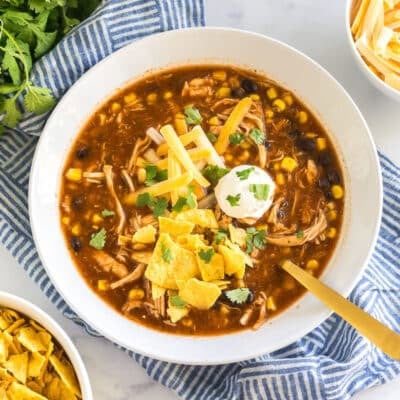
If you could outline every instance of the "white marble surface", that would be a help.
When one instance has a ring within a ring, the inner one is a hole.
[[[316,0],[253,0],[249,1],[237,0],[205,0],[207,8],[207,24],[214,26],[227,26],[259,32],[284,41],[304,52],[320,63],[342,83],[359,106],[369,124],[378,147],[400,164],[400,120],[399,105],[384,97],[368,83],[360,73],[352,58],[345,39],[344,22],[344,14],[345,0],[326,1]],[[93,387],[95,400],[157,399],[161,400],[176,399],[172,392],[152,382],[136,364],[126,355],[104,340],[91,338],[83,332],[81,328],[62,317],[4,249],[0,249],[0,267],[1,271],[0,290],[6,290],[29,299],[49,313],[66,329],[78,347],[87,366]],[[400,391],[400,379],[396,379],[388,384],[367,390],[353,398],[360,400],[372,400],[384,398],[388,400],[398,400]]]

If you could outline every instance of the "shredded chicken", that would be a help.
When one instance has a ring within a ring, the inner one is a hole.
[[[279,231],[284,229],[286,227],[279,221],[279,217],[278,214],[284,200],[283,196],[275,201],[269,212],[267,220],[267,222],[273,226],[273,231]]]
[[[128,313],[133,309],[138,308],[142,308],[143,304],[143,302],[138,300],[129,300],[123,305],[122,310],[123,313]]]
[[[255,306],[259,307],[259,315],[257,319],[257,320],[252,327],[253,330],[256,330],[260,328],[265,321],[266,319],[266,296],[264,292],[260,292],[258,297],[255,302],[254,301]]]
[[[242,218],[237,220],[239,221],[239,222],[243,224],[251,226],[255,224],[259,220],[255,218]]]
[[[88,171],[84,172],[83,173],[83,177],[87,179],[93,179],[100,180],[104,180],[105,176],[104,172],[98,171],[94,172]]]
[[[305,174],[307,181],[310,185],[315,183],[318,177],[319,173],[318,174],[318,169],[314,161],[310,159],[308,159],[307,163],[307,167],[305,173]]]
[[[211,209],[215,207],[217,201],[214,193],[211,193],[203,198],[198,202],[198,206],[200,209],[204,209],[208,208]]]
[[[119,217],[119,223],[117,229],[116,227],[116,231],[119,235],[122,232],[124,227],[126,223],[126,216],[124,210],[120,201],[115,191],[113,180],[113,176],[112,167],[111,165],[104,165],[103,170],[105,175],[106,183],[108,189],[114,201],[116,206],[116,210]]]
[[[297,233],[289,234],[285,234],[281,233],[271,234],[267,235],[267,239],[268,243],[273,245],[291,247],[296,246],[300,246],[307,242],[315,240],[327,227],[327,223],[326,218],[324,212],[320,210],[318,215],[313,225],[306,229],[300,237]]]
[[[127,171],[128,170],[123,169],[121,172],[122,177],[124,181],[129,189],[130,192],[134,192],[135,190],[135,189],[132,178],[131,177]]]
[[[147,267],[143,264],[138,264],[134,271],[133,271],[121,279],[117,281],[110,284],[110,288],[113,290],[122,286],[140,279],[143,275],[146,268]]]
[[[97,264],[102,270],[106,272],[110,272],[120,278],[125,278],[128,274],[128,270],[126,266],[116,260],[110,255],[103,251],[99,250],[100,251],[93,252],[93,257]]]
[[[195,78],[188,82],[186,81],[183,88],[181,93],[183,97],[207,97],[212,96],[214,91],[213,87],[215,83],[213,79],[209,77],[204,78]]]
[[[155,308],[160,315],[164,318],[166,315],[166,304],[165,295],[163,295],[154,300],[154,302]]]
[[[129,173],[133,174],[136,164],[138,156],[142,153],[151,145],[152,141],[147,135],[145,138],[141,138],[137,139],[130,158],[127,169]]]

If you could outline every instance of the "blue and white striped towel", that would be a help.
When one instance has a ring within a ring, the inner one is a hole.
[[[336,315],[332,315],[329,319],[305,337],[289,346],[273,353],[251,360],[229,365],[206,367],[177,365],[158,361],[129,352],[154,380],[172,389],[183,398],[223,400],[227,399],[340,400],[348,399],[357,391],[388,381],[400,372],[400,364],[385,356]],[[89,19],[77,28],[46,56],[36,63],[32,75],[34,82],[51,88],[57,97],[61,96],[86,70],[110,53],[133,40],[160,31],[204,24],[203,0],[106,0]],[[38,258],[30,232],[27,204],[27,194],[30,166],[37,139],[34,135],[39,135],[46,117],[27,115],[17,129],[0,137],[0,241],[63,314],[74,320],[92,334],[97,334],[71,311],[52,285]],[[393,328],[400,331],[400,169],[381,154],[384,188],[384,203],[383,222],[377,245],[365,274],[351,294],[349,299]]]

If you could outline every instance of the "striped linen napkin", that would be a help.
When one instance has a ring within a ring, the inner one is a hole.
[[[400,372],[400,363],[395,362],[383,354],[357,333],[345,322],[334,314],[308,335],[284,349],[247,361],[226,365],[208,367],[179,365],[159,361],[129,352],[154,380],[172,389],[184,399],[271,399],[342,400],[350,398],[353,394],[368,387],[386,382]],[[203,0],[106,0],[89,19],[75,29],[51,52],[36,63],[32,73],[34,84],[49,86],[58,99],[87,69],[115,50],[134,40],[155,32],[204,24]],[[47,116],[34,116],[26,114],[17,129],[0,137],[0,243],[7,249],[50,300],[66,316],[82,326],[92,335],[98,334],[74,314],[54,288],[41,264],[34,246],[29,225],[27,198],[30,165],[37,140]],[[380,159],[382,167],[384,184],[384,204],[383,221],[377,245],[364,275],[350,296],[351,300],[391,327],[400,330],[400,169],[381,154]]]

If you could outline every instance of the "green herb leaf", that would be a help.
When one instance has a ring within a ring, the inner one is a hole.
[[[184,111],[186,123],[190,125],[193,125],[201,123],[203,119],[198,109],[193,107],[185,107]]]
[[[257,200],[267,200],[268,198],[270,187],[268,184],[250,184],[249,187],[250,192],[252,192]]]
[[[11,98],[7,99],[5,99],[1,107],[1,111],[4,112],[4,117],[2,121],[1,121],[3,125],[11,128],[15,127],[22,116],[22,114],[18,108],[15,99]]]
[[[252,140],[253,140],[255,144],[263,144],[265,140],[265,133],[261,131],[261,130],[257,128],[254,128],[250,131],[249,136]]]
[[[24,103],[27,110],[36,114],[41,114],[50,110],[54,106],[55,102],[54,98],[49,89],[41,87],[33,86],[29,84],[27,87],[27,91],[24,97]]]
[[[165,261],[163,262],[169,263],[173,260],[172,251],[163,243],[162,242],[161,250],[162,254],[162,259]]]
[[[188,189],[188,193],[186,198],[181,196],[177,199],[177,201],[173,207],[172,206],[172,211],[179,212],[181,212],[184,207],[187,206],[191,209],[195,208],[197,205],[195,196],[193,194],[194,186],[190,185]]]
[[[216,244],[220,244],[222,242],[226,239],[228,234],[227,231],[221,229],[214,233],[214,241]]]
[[[215,252],[212,248],[208,250],[201,249],[198,253],[199,257],[207,264],[209,264],[210,263],[212,258],[215,253]]]
[[[251,253],[253,252],[254,248],[256,248],[260,250],[264,249],[267,242],[266,235],[266,231],[264,230],[258,230],[253,227],[251,227],[246,230],[246,239],[245,237],[246,245],[246,253],[250,254]]]
[[[178,308],[184,308],[186,305],[186,303],[180,296],[176,295],[175,296],[171,296],[169,299],[171,305]]]
[[[241,133],[237,132],[238,133],[234,133],[229,136],[229,140],[230,144],[234,145],[238,145],[245,139],[245,135]]]
[[[146,164],[145,166],[146,174],[146,178],[145,182],[144,182],[146,186],[151,186],[155,184],[156,183],[166,180],[168,177],[168,172],[166,169],[162,170],[159,170],[156,165],[150,164]]]
[[[142,208],[147,206],[153,211],[153,215],[157,218],[165,214],[166,211],[168,206],[168,201],[165,197],[153,198],[148,192],[144,192],[146,193],[139,194],[137,200],[136,205],[138,208]]]
[[[103,227],[101,230],[96,233],[93,233],[90,240],[89,245],[94,248],[98,250],[100,250],[104,248],[106,241],[106,231]]]
[[[153,199],[151,195],[147,192],[144,193],[140,194],[139,193],[137,200],[136,205],[138,208],[142,208],[146,206],[150,206],[150,203],[151,205]]]
[[[235,206],[239,206],[239,205],[241,194],[239,193],[234,196],[232,195],[228,195],[226,198],[226,199],[230,204],[232,207]]]
[[[115,215],[115,212],[111,210],[105,209],[101,211],[101,215],[104,217],[110,217]]]
[[[207,167],[202,170],[202,173],[205,178],[209,181],[210,181],[213,186],[216,186],[219,180],[231,170],[228,169],[219,167],[216,165],[208,165]]]
[[[239,178],[240,180],[244,180],[248,179],[249,176],[251,172],[252,172],[256,169],[254,167],[250,167],[250,168],[245,169],[241,171],[236,172],[236,174]]]
[[[237,304],[241,304],[245,303],[248,299],[250,295],[251,291],[247,288],[239,288],[227,291],[224,292],[227,298],[232,302]]]
[[[302,239],[304,236],[304,232],[303,230],[299,230],[296,235],[296,236],[298,239]]]
[[[217,140],[217,136],[211,132],[207,132],[206,135],[208,139],[209,139],[211,143],[215,143]]]

